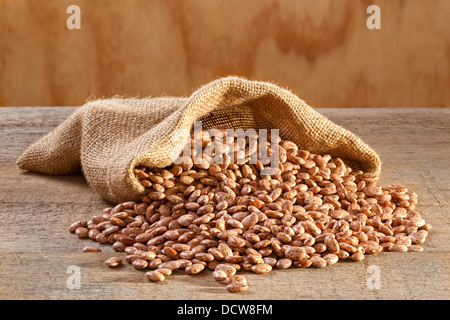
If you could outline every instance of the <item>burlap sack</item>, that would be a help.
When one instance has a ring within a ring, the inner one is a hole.
[[[335,124],[314,110],[294,94],[271,83],[251,81],[236,77],[226,77],[209,83],[203,86],[187,98],[162,97],[156,98],[107,99],[88,102],[53,131],[29,147],[20,157],[17,162],[21,169],[52,175],[68,175],[82,171],[90,186],[106,200],[113,203],[139,199],[145,191],[133,173],[133,168],[138,165],[162,167],[172,164],[173,155],[181,152],[186,135],[193,126],[194,121],[201,120],[204,128],[220,127],[235,129],[278,129],[281,137],[295,142],[303,148],[315,153],[326,154],[356,163],[363,171],[380,173],[381,163],[376,152],[351,132]]]

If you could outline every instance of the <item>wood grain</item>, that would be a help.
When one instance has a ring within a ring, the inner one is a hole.
[[[377,0],[373,1],[331,0],[312,1],[238,0],[148,0],[113,1],[109,0],[26,0],[20,1],[0,0],[0,106],[26,106],[31,105],[66,106],[81,105],[88,99],[124,95],[134,96],[189,95],[201,85],[222,76],[237,75],[256,80],[271,81],[289,89],[315,107],[450,107],[450,32],[447,21],[450,2],[445,0],[424,1],[420,0]],[[366,27],[367,7],[375,3],[381,7],[381,30],[370,30]],[[77,4],[81,10],[81,30],[70,30],[66,28],[67,6]]]
[[[86,183],[82,175],[54,177],[24,172],[17,168],[15,161],[28,145],[53,129],[76,109],[52,107],[0,108],[0,173],[0,264],[0,299],[210,299],[217,300],[240,299],[446,299],[450,299],[450,245],[448,238],[450,227],[448,216],[450,209],[450,131],[448,125],[450,118],[450,109],[320,109],[319,111],[333,121],[356,133],[379,153],[383,161],[383,169],[380,184],[400,183],[419,194],[418,208],[425,220],[434,227],[424,245],[425,251],[421,253],[383,253],[367,256],[361,263],[341,262],[324,269],[300,269],[276,270],[264,276],[248,273],[249,290],[240,294],[231,294],[207,272],[196,277],[176,273],[162,284],[151,283],[143,277],[143,273],[126,264],[118,270],[108,269],[103,261],[114,253],[110,245],[101,245],[103,253],[82,253],[84,246],[97,244],[89,240],[81,240],[67,231],[68,226],[76,220],[97,214],[107,205]],[[67,268],[72,265],[79,266],[81,275],[81,289],[67,289]],[[381,273],[381,289],[369,289],[367,267],[377,265]]]

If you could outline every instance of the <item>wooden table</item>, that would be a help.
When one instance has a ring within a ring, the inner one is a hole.
[[[21,171],[14,162],[26,147],[54,128],[76,109],[72,107],[18,107],[0,109],[0,244],[0,299],[7,299],[272,299],[450,299],[450,269],[450,218],[450,109],[318,109],[328,118],[354,132],[379,152],[384,164],[380,184],[400,183],[419,194],[418,210],[433,227],[421,253],[382,253],[368,256],[361,262],[341,262],[324,269],[309,268],[303,269],[276,270],[264,276],[248,273],[249,291],[237,294],[228,293],[223,285],[213,280],[209,272],[196,276],[188,276],[183,273],[175,274],[163,283],[152,283],[144,278],[144,272],[136,270],[127,263],[118,270],[108,269],[103,262],[113,251],[110,245],[102,245],[103,253],[82,253],[85,245],[98,245],[90,240],[81,240],[67,231],[69,224],[80,219],[88,219],[99,212],[107,205],[86,183],[82,175],[53,177]],[[80,288],[72,288],[73,270],[79,270]],[[381,286],[373,288],[374,270],[379,272]]]

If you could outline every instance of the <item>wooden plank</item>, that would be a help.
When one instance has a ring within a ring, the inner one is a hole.
[[[110,269],[104,265],[104,260],[111,256],[110,252],[94,253],[82,253],[81,245],[77,252],[24,252],[0,253],[2,276],[0,283],[0,299],[140,299],[159,300],[174,299],[197,300],[264,299],[262,300],[340,299],[449,299],[450,268],[448,264],[449,253],[385,253],[369,256],[361,263],[349,262],[342,262],[324,269],[309,268],[303,269],[274,270],[265,276],[245,272],[250,287],[248,291],[238,294],[228,294],[224,284],[216,282],[212,277],[209,270],[199,275],[189,276],[180,271],[176,272],[163,283],[153,283],[144,278],[144,271],[135,269],[127,263],[118,269]],[[380,267],[380,285],[378,289],[372,289],[370,280],[371,272],[369,266]],[[71,266],[79,267],[80,277],[80,289],[70,288],[72,271]]]
[[[0,108],[0,135],[2,138],[0,142],[2,152],[0,154],[0,161],[15,161],[29,144],[33,143],[60,124],[72,113],[78,108],[74,107],[55,108],[41,107],[23,107],[19,108],[11,107]]]
[[[24,172],[17,168],[14,161],[27,146],[62,122],[75,108],[34,107],[30,108],[0,108],[0,148],[3,152],[0,161],[0,243],[0,299],[7,299],[264,299],[450,299],[450,293],[450,247],[448,240],[450,225],[448,214],[450,207],[450,129],[450,109],[321,109],[320,113],[357,134],[379,152],[384,163],[380,184],[401,183],[420,194],[418,209],[426,221],[434,226],[424,246],[426,251],[419,253],[383,253],[369,256],[361,263],[342,262],[325,269],[300,269],[276,270],[264,276],[246,273],[251,289],[241,294],[229,294],[223,285],[213,280],[209,273],[191,277],[179,272],[162,284],[150,283],[143,277],[143,273],[126,264],[119,270],[111,270],[104,265],[104,260],[114,254],[110,245],[99,245],[90,240],[81,240],[66,230],[71,222],[82,218],[87,219],[101,211],[107,204],[91,190],[82,176],[54,177]],[[81,281],[80,289],[68,289],[67,282],[71,274],[66,272],[70,266],[80,267]],[[379,267],[381,280],[379,289],[370,289],[370,266]],[[104,252],[87,254],[81,251],[86,244],[100,246]]]
[[[4,31],[0,40],[0,106],[54,105],[82,105],[87,98],[120,95],[142,96],[189,95],[200,86],[218,77],[237,75],[257,80],[270,81],[288,88],[316,107],[450,107],[450,65],[448,61],[450,42],[447,14],[450,10],[450,2],[445,0],[424,1],[420,0],[331,1],[215,0],[149,0],[130,0],[121,2],[109,0],[24,0],[20,1],[0,1],[0,29]],[[366,26],[368,5],[377,4],[381,10],[381,30],[369,30]],[[69,30],[66,26],[68,5],[79,5],[81,12],[81,30]]]

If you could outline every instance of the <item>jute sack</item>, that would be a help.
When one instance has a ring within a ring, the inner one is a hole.
[[[317,112],[291,92],[271,83],[251,81],[238,77],[226,77],[204,85],[187,98],[164,97],[154,98],[103,99],[86,103],[54,130],[27,148],[16,162],[21,169],[52,175],[68,175],[82,171],[89,185],[107,201],[113,203],[140,199],[146,191],[132,172],[137,165],[153,167],[164,167],[173,163],[173,154],[180,154],[187,136],[195,121],[201,120],[203,128],[258,129],[278,129],[281,138],[293,141],[303,148],[315,153],[326,154],[349,161],[363,171],[379,173],[381,169],[381,162],[376,152],[351,132],[335,124]]]

